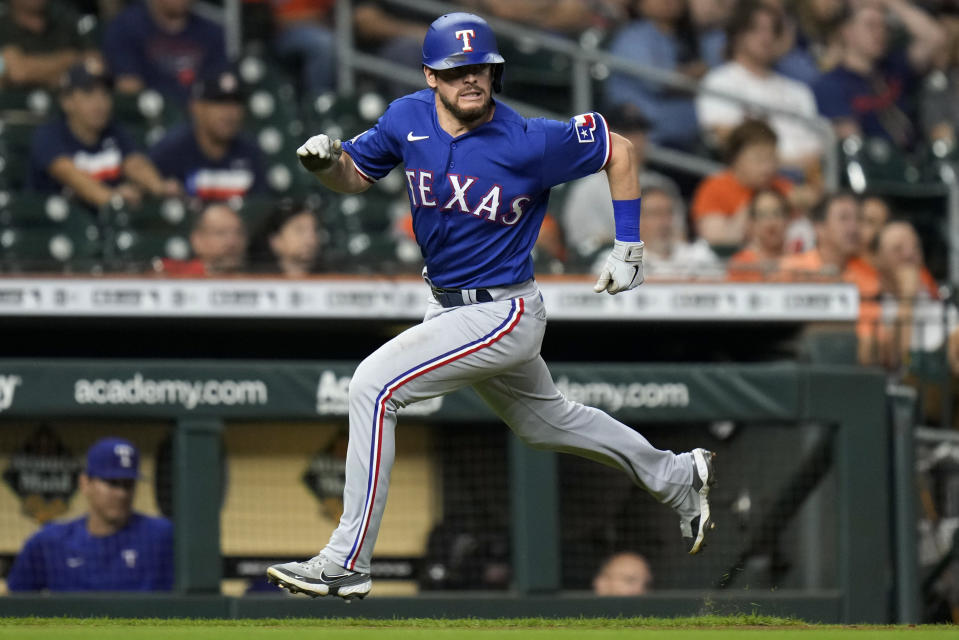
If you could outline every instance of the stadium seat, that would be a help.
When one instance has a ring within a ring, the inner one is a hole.
[[[85,232],[88,227],[96,225],[96,220],[91,210],[76,202],[62,196],[32,193],[21,193],[6,191],[0,193],[0,228],[42,228],[73,229]]]
[[[142,229],[171,232],[188,230],[190,226],[190,218],[189,211],[185,202],[177,198],[145,198],[139,207],[105,208],[102,214],[107,225],[115,230],[130,229],[138,230]]]
[[[110,258],[108,264],[112,270],[135,272],[151,271],[153,260],[159,258],[187,259],[190,255],[190,248],[188,234],[183,232],[149,229],[120,229],[112,233],[108,247]]]
[[[71,228],[39,227],[6,227],[0,230],[0,263],[6,272],[40,273],[45,272],[91,272],[99,269],[101,250],[99,230],[92,225],[83,230]]]
[[[93,213],[85,207],[58,195],[30,194],[16,194],[9,192],[0,192],[0,262],[7,271],[80,271],[85,272],[97,269],[101,255],[101,233]]]
[[[387,101],[380,94],[373,92],[366,92],[359,95],[339,95],[331,92],[315,97],[306,106],[306,123],[310,132],[323,133],[343,139],[349,138],[363,132],[374,124],[387,108]]]
[[[25,186],[29,165],[31,140],[36,126],[33,122],[18,122],[14,120],[5,120],[0,114],[0,157],[2,161],[0,168],[0,188],[5,188],[15,191],[21,190]]]
[[[181,119],[184,115],[176,106],[165,100],[161,94],[151,89],[146,89],[135,94],[114,94],[114,105],[113,112],[116,119],[123,124],[137,126],[153,124],[163,124],[168,125]]]
[[[33,123],[48,116],[54,109],[54,97],[49,91],[42,89],[31,89],[27,90],[5,87],[0,93],[0,112],[4,116],[3,120],[17,119],[21,121],[29,118]]]
[[[923,176],[915,160],[890,142],[882,138],[874,137],[864,139],[857,136],[850,136],[839,142],[840,156],[843,166],[843,177],[844,183],[858,193],[867,192],[897,195],[923,194],[925,187],[922,182]]]

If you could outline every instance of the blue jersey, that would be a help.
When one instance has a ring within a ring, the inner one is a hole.
[[[86,530],[86,516],[68,522],[48,524],[30,538],[18,555],[7,577],[7,586],[12,591],[32,591],[45,590],[64,591],[109,590],[151,591],[173,589],[173,527],[169,520],[134,513],[126,526],[114,535],[102,537],[93,536]]]
[[[481,288],[513,285],[533,277],[532,250],[545,214],[550,187],[600,171],[607,164],[611,149],[610,135],[604,118],[598,112],[579,115],[566,122],[525,118],[498,101],[491,121],[453,139],[439,124],[432,90],[426,89],[394,101],[374,127],[342,145],[363,177],[372,182],[386,175],[395,165],[404,163],[415,234],[433,284],[445,288]]]
[[[141,150],[119,125],[112,123],[107,126],[93,145],[89,145],[76,138],[62,117],[39,126],[33,134],[30,156],[30,166],[27,178],[27,188],[34,191],[52,193],[61,191],[63,186],[48,173],[51,165],[58,157],[66,157],[72,160],[77,169],[95,179],[108,185],[115,186],[123,180],[122,165],[128,155]]]

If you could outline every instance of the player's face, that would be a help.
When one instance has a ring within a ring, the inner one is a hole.
[[[120,528],[125,525],[131,514],[135,489],[135,480],[129,479],[111,479],[93,478],[83,475],[81,479],[81,489],[87,500],[91,516],[115,528]]]
[[[492,106],[492,66],[488,64],[479,64],[475,65],[467,65],[444,70],[425,69],[428,84],[436,93],[445,109],[461,122],[466,123],[476,122],[487,116]]]

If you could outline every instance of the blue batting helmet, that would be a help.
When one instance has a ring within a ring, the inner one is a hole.
[[[444,14],[435,20],[430,26],[423,43],[423,65],[434,70],[440,70],[475,64],[494,64],[494,90],[501,91],[501,79],[505,60],[498,52],[495,36],[492,30],[484,19],[476,15],[463,12]]]

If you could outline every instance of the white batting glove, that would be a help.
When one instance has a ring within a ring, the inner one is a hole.
[[[613,294],[632,289],[643,283],[644,279],[643,254],[644,243],[642,241],[636,242],[627,242],[616,240],[613,248],[604,265],[594,289],[596,293],[606,292]]]
[[[297,155],[301,164],[310,172],[327,172],[335,166],[342,152],[340,140],[331,138],[324,133],[311,137],[301,146],[297,150]]]

